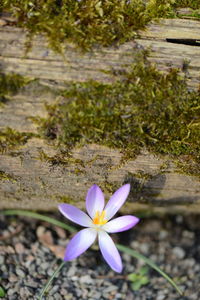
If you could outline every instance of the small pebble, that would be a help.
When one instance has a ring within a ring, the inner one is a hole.
[[[178,259],[183,259],[185,257],[185,253],[184,249],[183,249],[179,247],[174,247],[172,251]]]
[[[15,249],[16,253],[21,254],[23,254],[25,249],[22,243],[16,243],[15,245]]]
[[[166,296],[164,295],[158,295],[156,299],[157,300],[162,300],[166,299]]]
[[[22,277],[22,278],[26,276],[26,274],[21,268],[17,268],[16,270],[16,274],[20,277]]]
[[[88,275],[84,275],[86,276],[82,276],[80,279],[80,283],[92,284],[93,283],[93,279]]]

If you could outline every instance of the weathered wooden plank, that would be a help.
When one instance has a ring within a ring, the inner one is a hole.
[[[40,37],[35,38],[32,49],[25,58],[24,55],[24,46],[26,39],[26,34],[21,29],[15,28],[13,33],[12,27],[0,28],[0,64],[5,72],[17,72],[23,75],[50,80],[65,81],[75,80],[76,81],[84,81],[90,79],[105,81],[110,80],[110,76],[102,72],[102,70],[108,70],[122,66],[124,64],[130,63],[130,55],[135,44],[134,42],[129,45],[125,45],[117,49],[104,49],[97,52],[82,54],[76,51],[74,47],[69,45],[65,53],[65,61],[61,55],[56,54],[48,48],[47,42],[44,38]],[[123,61],[119,61],[123,53]]]
[[[58,202],[65,200],[71,203],[75,203],[80,207],[84,206],[84,197],[88,188],[93,183],[98,183],[108,196],[108,188],[105,182],[109,185],[113,185],[117,188],[125,182],[130,182],[132,186],[132,191],[123,212],[145,211],[149,213],[160,212],[178,213],[200,212],[200,183],[194,178],[177,173],[172,165],[167,167],[163,174],[163,163],[167,162],[146,152],[141,153],[136,160],[132,160],[121,166],[120,161],[121,155],[119,151],[96,145],[88,145],[80,149],[74,149],[73,154],[74,158],[82,160],[83,164],[53,165],[47,162],[43,162],[39,159],[41,149],[50,155],[55,155],[56,151],[51,147],[45,144],[39,139],[32,139],[23,147],[15,152],[15,156],[5,155],[0,155],[0,169],[8,173],[13,178],[1,180],[0,189],[1,198],[0,207],[3,208],[13,207],[17,208],[49,210],[56,209]],[[147,180],[138,180],[136,175],[140,172],[151,174],[151,179]]]
[[[55,209],[58,202],[70,198],[81,207],[83,206],[83,198],[87,189],[93,183],[99,184],[108,195],[109,187],[114,189],[126,182],[131,182],[132,186],[132,193],[126,206],[123,211],[133,211],[144,210],[148,212],[179,212],[183,213],[191,211],[195,212],[200,211],[200,183],[198,179],[181,174],[177,172],[176,168],[168,158],[163,158],[157,157],[145,151],[134,160],[129,161],[124,164],[119,163],[122,155],[119,151],[96,145],[88,145],[80,149],[76,148],[73,152],[73,158],[76,163],[55,164],[41,159],[41,152],[45,152],[49,157],[54,157],[58,152],[54,147],[47,144],[40,139],[32,138],[23,146],[13,151],[6,153],[0,155],[0,171],[9,176],[0,179],[0,208],[6,208],[10,207],[32,209]],[[40,115],[42,118],[46,113],[42,100],[51,103],[55,101],[55,97],[48,89],[40,87],[36,93],[37,87],[35,82],[30,86],[21,94],[17,95],[2,108],[0,110],[0,128],[9,126],[19,131],[33,132],[37,132],[35,127],[28,117]],[[149,179],[142,178],[138,180],[138,174],[148,174]]]
[[[50,50],[44,37],[35,37],[32,49],[25,58],[24,53],[24,44],[26,40],[26,34],[22,29],[8,26],[0,27],[0,66],[6,72],[17,72],[23,75],[50,80],[65,81],[73,80],[78,81],[84,81],[90,79],[94,79],[104,81],[112,80],[112,77],[102,71],[110,70],[110,68],[119,68],[123,65],[129,64],[133,58],[133,54],[139,46],[151,49],[149,59],[157,64],[158,68],[162,70],[166,70],[166,68],[175,67],[182,69],[183,62],[187,61],[189,64],[187,71],[188,83],[192,88],[198,88],[199,83],[200,61],[200,52],[199,47],[176,44],[166,42],[166,38],[182,38],[199,39],[200,25],[199,21],[179,19],[164,19],[157,23],[151,24],[146,31],[140,32],[140,37],[133,42],[126,43],[117,48],[107,48],[93,51],[92,53],[82,54],[76,50],[72,45],[68,45],[68,48],[65,53],[65,61],[63,61],[63,57]]]
[[[117,188],[125,182],[132,182],[132,192],[124,211],[132,212],[142,210],[153,212],[200,212],[200,184],[198,178],[179,174],[172,162],[166,158],[161,158],[144,151],[134,160],[128,161],[124,164],[120,163],[121,155],[120,151],[96,145],[86,145],[82,149],[73,149],[73,156],[76,162],[72,163],[66,159],[66,164],[55,164],[41,159],[41,153],[45,151],[50,157],[56,155],[58,150],[47,144],[41,139],[32,138],[23,146],[10,153],[4,153],[0,155],[0,172],[6,175],[0,179],[0,208],[6,208],[10,207],[47,210],[56,208],[58,202],[65,200],[77,203],[79,207],[83,207],[83,199],[88,188],[94,183],[99,184],[106,193]],[[199,38],[200,26],[199,21],[183,20],[177,20],[173,19],[150,25],[147,30],[141,33],[139,38],[135,41],[124,44],[117,48],[100,49],[90,53],[82,54],[76,51],[71,44],[65,52],[65,59],[48,48],[46,40],[42,37],[35,37],[33,44],[33,49],[24,57],[25,32],[21,29],[7,26],[0,28],[0,64],[2,72],[16,72],[26,76],[40,79],[40,87],[33,83],[28,89],[12,98],[4,107],[0,107],[0,129],[8,126],[21,132],[37,132],[35,125],[30,120],[31,116],[45,116],[44,102],[53,103],[56,97],[45,85],[61,86],[64,81],[84,81],[91,79],[108,82],[113,80],[112,76],[103,72],[112,68],[117,69],[125,65],[129,65],[134,58],[133,53],[140,48],[151,48],[149,59],[156,64],[160,70],[165,71],[172,67],[182,68],[185,61],[190,62],[187,70],[182,72],[187,78],[188,85],[193,89],[199,87],[200,77],[200,47],[175,44],[166,42],[166,38]],[[138,179],[138,174],[145,174],[143,178]],[[149,179],[145,178],[147,173]]]
[[[188,78],[188,86],[195,88],[199,88],[200,78],[200,48],[197,46],[193,46],[181,44],[170,43],[165,40],[168,39],[200,39],[200,22],[195,20],[181,19],[163,19],[158,23],[154,23],[148,26],[148,30],[141,32],[140,39],[135,40],[145,48],[151,49],[150,56],[150,61],[156,63],[156,66],[161,70],[167,70],[172,67],[179,68],[181,71],[183,68],[183,64],[187,63],[188,67],[185,74]]]
[[[196,20],[180,19],[162,19],[157,23],[153,23],[149,25],[146,31],[142,31],[141,33],[141,37],[144,38],[152,39],[163,40],[167,38],[174,38],[195,39],[199,39],[200,26],[200,22]]]

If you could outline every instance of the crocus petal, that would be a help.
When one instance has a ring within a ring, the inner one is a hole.
[[[137,217],[129,215],[125,216],[119,217],[115,219],[110,221],[104,225],[103,224],[102,229],[110,233],[113,233],[125,231],[131,228],[136,225],[139,221],[139,220]]]
[[[120,188],[112,195],[105,208],[106,214],[105,216],[107,220],[111,219],[120,208],[122,206],[126,199],[130,191],[130,184],[125,184]]]
[[[120,255],[113,241],[108,234],[104,231],[99,231],[98,235],[99,239],[99,246],[102,254],[104,258],[111,268],[115,271],[119,273],[122,271],[122,263]]]
[[[74,206],[67,204],[62,203],[64,204],[59,204],[58,209],[59,207],[60,212],[68,219],[82,226],[89,227],[92,225],[92,221],[88,215],[79,209]]]
[[[88,192],[86,198],[86,208],[88,213],[93,220],[94,217],[96,212],[98,211],[101,213],[104,207],[104,196],[100,188],[95,184],[88,190]]]
[[[67,246],[64,258],[65,261],[69,261],[72,260],[80,255],[84,252],[92,245],[95,240],[97,235],[97,231],[95,229],[89,228],[87,228],[80,231],[72,238]]]

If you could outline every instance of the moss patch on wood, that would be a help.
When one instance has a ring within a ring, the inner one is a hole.
[[[173,6],[176,8],[185,8],[200,9],[200,1],[198,0],[175,0]]]
[[[16,181],[16,179],[11,175],[4,171],[0,170],[0,181]]]
[[[196,166],[194,174],[200,176],[199,166],[200,160],[200,91],[189,91],[184,78],[180,76],[178,70],[173,69],[166,74],[160,72],[146,60],[145,55],[141,55],[135,63],[127,70],[120,71],[116,81],[112,85],[91,81],[84,83],[77,83],[69,84],[66,90],[62,92],[62,101],[53,105],[47,105],[48,118],[44,119],[38,118],[39,128],[44,137],[50,140],[58,146],[63,148],[63,144],[69,150],[76,146],[82,146],[89,143],[95,143],[119,149],[123,154],[125,160],[135,157],[140,151],[144,147],[151,152],[161,155],[168,155],[189,166],[192,160]]]
[[[51,48],[58,52],[62,53],[66,43],[72,43],[83,51],[87,51],[94,47],[103,46],[109,46],[118,45],[133,39],[137,34],[138,29],[144,29],[147,24],[153,20],[160,18],[166,18],[181,17],[177,13],[178,8],[188,7],[194,9],[200,9],[200,4],[199,0],[149,0],[145,1],[141,0],[114,0],[110,1],[94,0],[68,0],[64,1],[60,0],[30,0],[2,0],[0,7],[0,11],[10,12],[16,19],[16,25],[25,28],[28,32],[27,37],[28,37],[26,45],[28,50],[31,46],[32,37],[37,34],[42,34],[47,37]]]
[[[184,12],[183,13],[179,12],[179,16],[184,18],[185,17],[193,19],[200,19],[200,9],[196,9],[198,10],[195,10]]]
[[[71,205],[76,204],[77,204],[77,199],[75,200],[72,198],[68,196],[64,195],[55,195],[51,196],[51,199],[53,199],[60,202],[61,203],[73,204]]]
[[[46,153],[42,150],[40,152],[39,150],[39,155],[38,159],[42,161],[48,162],[51,166],[59,166],[66,167],[73,166],[73,172],[77,175],[78,175],[85,172],[85,165],[84,161],[80,159],[74,158],[70,151],[57,151],[59,152],[55,155],[51,156]]]
[[[148,1],[138,0],[114,0],[110,1],[94,0],[87,0],[83,1],[73,0],[62,1],[48,0],[31,0],[2,0],[2,6],[3,10],[10,12],[15,16],[17,25],[22,27],[28,30],[29,41],[27,45],[31,44],[31,37],[39,33],[44,35],[48,38],[50,47],[59,52],[62,52],[62,46],[67,42],[75,44],[80,50],[88,50],[95,46],[106,46],[117,45],[128,41],[134,37],[138,29],[144,29],[147,24],[152,20],[156,18],[172,16],[174,0],[152,0]]]
[[[9,96],[14,94],[18,92],[20,88],[21,88],[27,84],[32,80],[27,78],[26,78],[18,74],[6,74],[0,73],[0,105],[7,102],[9,100]]]
[[[11,128],[7,127],[8,128],[0,129],[0,153],[4,153],[8,151],[10,151],[19,147],[23,145],[27,142],[29,138],[33,137],[34,135],[33,133],[25,132],[19,132]]]

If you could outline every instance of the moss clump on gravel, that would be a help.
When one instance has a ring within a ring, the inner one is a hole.
[[[86,0],[82,1],[74,0],[61,1],[49,0],[31,0],[2,0],[2,8],[6,11],[10,12],[17,18],[17,25],[27,29],[30,37],[39,33],[44,34],[48,38],[50,46],[55,50],[61,52],[62,46],[65,42],[74,43],[80,49],[87,50],[94,46],[109,46],[123,43],[131,39],[135,36],[137,29],[143,29],[152,19],[169,16],[172,12],[172,8],[173,0],[152,0],[148,1],[138,0],[114,0],[110,1],[94,0]]]
[[[94,143],[120,149],[124,155],[125,159],[129,159],[135,157],[140,151],[144,147],[153,153],[170,155],[180,160],[188,165],[193,161],[193,169],[195,164],[196,168],[195,172],[200,175],[199,169],[200,157],[200,91],[188,91],[185,80],[179,75],[178,70],[173,69],[166,74],[160,72],[146,60],[145,56],[140,56],[136,62],[126,71],[121,71],[119,76],[113,84],[105,84],[93,81],[82,83],[75,83],[68,85],[67,89],[62,92],[63,100],[53,105],[47,105],[48,118],[43,119],[39,118],[36,120],[39,125],[40,130],[44,136],[59,146],[64,145],[68,149],[90,143]]]

